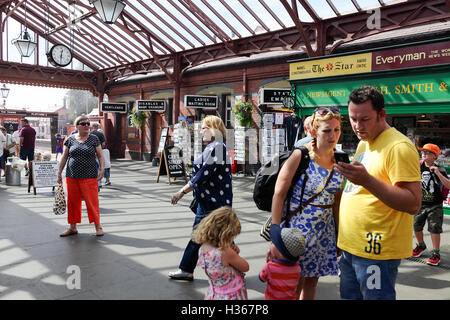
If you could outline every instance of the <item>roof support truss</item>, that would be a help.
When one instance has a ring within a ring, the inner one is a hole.
[[[450,20],[450,0],[411,0],[387,4],[382,0],[378,0],[379,5],[376,9],[380,18],[380,26],[374,30],[366,23],[373,13],[364,10],[362,0],[349,0],[353,13],[340,12],[336,0],[322,1],[337,17],[321,19],[316,1],[302,0],[279,0],[275,9],[273,0],[260,0],[252,2],[247,0],[218,0],[216,6],[207,0],[144,0],[126,1],[127,7],[114,25],[108,26],[103,23],[87,0],[27,0],[27,27],[52,43],[74,44],[74,57],[91,68],[104,74],[103,83],[110,83],[119,78],[138,73],[162,71],[172,83],[179,83],[183,73],[190,68],[206,62],[238,56],[247,56],[257,53],[280,50],[304,51],[311,57],[330,54],[343,44],[379,33],[431,22]],[[2,29],[8,16],[23,24],[25,20],[24,0],[0,0],[1,22]],[[78,16],[69,21],[69,13],[65,9],[69,3],[75,3]],[[292,21],[281,17],[279,4]],[[263,28],[262,34],[253,30],[255,22]],[[303,18],[304,11],[311,17],[312,22],[305,23]],[[270,17],[279,25],[278,29],[269,24]],[[264,19],[260,10],[267,11]],[[245,20],[243,12],[250,18]],[[72,42],[72,32],[76,40]]]

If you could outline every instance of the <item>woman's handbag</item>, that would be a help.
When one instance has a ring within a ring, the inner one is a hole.
[[[198,202],[199,201],[195,198],[194,197],[189,206],[189,207],[194,214],[198,213],[197,212]]]
[[[55,215],[61,215],[65,213],[66,211],[66,202],[64,190],[62,184],[59,184],[56,190],[54,203],[53,207],[53,211]]]
[[[286,221],[286,226],[288,226],[290,218],[292,217],[299,212],[300,212],[316,198],[326,187],[334,174],[334,168],[330,173],[324,187],[323,186],[322,190],[314,195],[304,203],[303,202],[303,196],[306,183],[306,178],[304,181],[303,186],[302,184],[301,198],[299,202],[299,207],[282,218],[282,221]],[[266,241],[270,241],[270,229],[272,222],[272,218],[270,215],[268,218],[261,228],[260,232],[260,236],[264,238]],[[289,211],[289,206],[288,208],[288,213]]]

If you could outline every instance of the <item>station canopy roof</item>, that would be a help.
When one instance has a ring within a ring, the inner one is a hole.
[[[45,55],[46,47],[41,43],[54,44],[63,43],[72,50],[74,58],[83,65],[84,70],[103,73],[108,82],[134,74],[146,74],[156,71],[163,71],[172,81],[176,81],[178,73],[200,64],[226,58],[256,54],[271,51],[291,51],[306,52],[310,57],[331,54],[339,45],[379,33],[428,23],[449,21],[450,17],[450,1],[446,0],[253,0],[137,0],[121,1],[127,5],[114,24],[104,24],[90,0],[0,0],[0,13],[3,35],[10,19],[27,27],[40,42],[34,55]],[[7,63],[5,46],[10,44],[2,36],[0,62]]]

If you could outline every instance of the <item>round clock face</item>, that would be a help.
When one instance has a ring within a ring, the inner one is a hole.
[[[67,46],[61,44],[57,44],[52,47],[49,53],[51,59],[50,63],[54,62],[54,64],[55,64],[62,67],[66,66],[70,64],[72,60],[72,54],[70,50]]]

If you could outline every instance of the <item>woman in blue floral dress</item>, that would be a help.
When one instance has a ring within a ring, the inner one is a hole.
[[[301,269],[301,275],[297,291],[301,300],[314,299],[319,277],[329,275],[337,275],[338,271],[336,242],[339,210],[339,204],[344,182],[343,176],[333,171],[335,145],[340,137],[341,118],[337,108],[317,108],[313,115],[310,126],[312,141],[304,146],[309,150],[311,159],[307,171],[307,177],[303,198],[303,204],[316,194],[320,194],[289,220],[289,226],[297,228],[301,230],[306,241],[306,252],[300,256],[299,262]],[[272,223],[284,227],[285,223],[282,218],[286,213],[286,198],[292,179],[301,159],[301,150],[297,149],[284,164],[279,174],[272,203]],[[295,211],[299,206],[304,178],[303,176],[296,182],[290,204],[290,212]],[[326,184],[331,173],[331,180]]]

